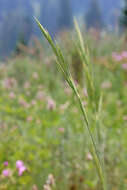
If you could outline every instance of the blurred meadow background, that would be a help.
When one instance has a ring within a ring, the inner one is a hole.
[[[11,0],[0,0],[0,190],[127,190],[127,0]],[[54,43],[57,41],[63,54],[64,62],[59,49],[57,50],[58,56],[58,61],[63,61],[65,70],[71,73],[75,86],[79,93],[88,118],[91,133],[93,137],[99,158],[101,161],[105,180],[107,185],[104,188],[99,179],[96,169],[96,161],[92,153],[91,142],[80,108],[74,93],[69,86],[63,75],[60,71],[56,62],[56,58],[49,44],[41,33],[35,21],[34,16],[38,19],[43,26],[49,33]],[[72,21],[76,18],[79,27]]]

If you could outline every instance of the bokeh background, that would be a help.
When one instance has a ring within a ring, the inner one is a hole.
[[[55,35],[64,28],[68,29],[69,28],[73,27],[73,17],[76,17],[80,22],[88,27],[94,27],[97,25],[102,28],[103,27],[109,31],[115,30],[118,26],[121,9],[124,1],[120,0],[26,0],[0,0],[0,57],[4,57],[11,54],[14,49],[16,48],[16,44],[20,41],[25,42],[23,43],[28,44],[31,38],[31,36],[35,35],[39,36],[40,33],[34,22],[33,16],[36,16],[47,30],[48,30],[53,37]]]
[[[56,63],[56,58],[49,44],[39,30],[33,16],[37,17],[42,25],[48,30],[52,38],[53,42],[57,42],[61,50],[63,58],[60,53],[59,60],[62,58],[62,67],[69,77],[71,73],[75,85],[79,93],[88,118],[91,132],[93,136],[100,161],[102,165],[108,188],[105,190],[127,190],[127,29],[127,0],[0,0],[0,190],[103,190],[102,185],[98,177],[91,146],[91,142],[86,129],[79,105],[73,92],[65,80]],[[75,16],[79,26],[77,33],[73,21]],[[79,36],[79,29],[81,33]]]

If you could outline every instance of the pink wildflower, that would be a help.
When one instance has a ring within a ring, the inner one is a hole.
[[[49,174],[48,176],[48,180],[47,178],[46,184],[51,185],[49,186],[53,186],[55,184],[55,180],[53,175],[51,174]]]
[[[47,109],[50,110],[54,110],[56,108],[56,104],[54,100],[50,98],[49,97],[48,102]]]
[[[113,59],[118,62],[122,60],[123,57],[121,57],[123,56],[118,54],[114,52],[112,54]]]
[[[31,103],[32,106],[36,105],[37,102],[34,100],[32,100]]]
[[[23,161],[19,160],[17,160],[16,163],[16,168],[18,169],[23,166],[24,166],[24,165]]]
[[[11,174],[11,173],[10,169],[5,169],[2,171],[2,175],[5,177],[9,177]]]
[[[33,120],[32,116],[28,116],[27,119],[28,122],[31,122]]]
[[[65,130],[65,129],[61,127],[62,128],[58,128],[59,132],[63,133]]]
[[[18,160],[16,163],[16,167],[18,170],[18,175],[21,176],[22,176],[22,175],[27,169],[25,166],[23,161],[22,160]]]
[[[50,185],[46,184],[44,184],[43,189],[46,190],[51,190],[51,189]]]
[[[21,176],[22,176],[22,175],[27,169],[24,165],[18,168],[18,175]]]
[[[123,51],[121,55],[122,55],[123,58],[127,58],[127,51]]]
[[[125,64],[122,64],[122,69],[127,70],[127,63],[123,63]]]
[[[4,164],[4,166],[8,166],[8,161],[5,161]]]
[[[14,92],[10,92],[9,96],[12,100],[13,98],[14,100],[15,96]]]
[[[84,89],[83,92],[84,90],[84,94],[87,98],[88,95],[87,90],[85,87]]]
[[[89,161],[93,160],[93,158],[91,154],[89,152],[86,156],[86,159]]]
[[[17,84],[17,80],[16,82],[15,78],[6,78],[3,82],[3,84],[4,88],[9,89],[13,87]]]
[[[83,105],[86,106],[87,104],[87,102],[85,101],[83,101]]]
[[[44,98],[44,92],[43,91],[39,91],[36,96],[38,100],[43,100]]]
[[[26,108],[29,108],[30,106],[26,101],[20,98],[19,100],[19,104]]]
[[[32,190],[38,190],[37,186],[35,184],[32,186]]]
[[[123,118],[124,121],[127,121],[127,115],[124,115]]]

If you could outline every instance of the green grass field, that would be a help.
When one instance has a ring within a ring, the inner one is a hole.
[[[66,82],[56,63],[55,57],[45,40],[40,45],[38,41],[33,47],[35,51],[30,51],[30,48],[21,52],[21,55],[8,59],[7,63],[0,66],[0,190],[95,190],[103,190],[96,170],[96,165],[91,150],[91,142],[86,127],[84,129],[84,120],[78,103],[73,92]],[[91,35],[83,32],[84,44],[87,43],[90,51],[90,59],[89,63],[92,70],[94,89],[92,92],[84,70],[82,61],[77,48],[78,41],[75,32],[65,32],[59,35],[58,40],[64,54],[66,62],[65,69],[69,68],[71,72],[87,113],[91,132],[94,138],[99,156],[103,164],[104,169],[108,186],[108,190],[127,190],[127,59],[126,42],[124,37],[95,31],[91,31]]]

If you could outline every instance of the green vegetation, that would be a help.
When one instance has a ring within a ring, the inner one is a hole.
[[[0,90],[1,94],[0,99],[0,137],[1,141],[0,146],[0,190],[24,190],[28,189],[33,190],[80,190],[100,190],[104,189],[109,190],[127,190],[127,178],[126,161],[127,155],[126,151],[127,141],[127,130],[126,126],[127,120],[127,107],[126,109],[127,98],[126,94],[127,88],[127,52],[125,51],[126,45],[123,38],[93,30],[90,35],[83,33],[83,38],[80,32],[79,28],[75,22],[76,32],[64,32],[59,37],[59,45],[53,42],[47,32],[39,25],[51,45],[53,50],[57,57],[57,62],[51,50],[45,42],[41,46],[37,40],[35,47],[30,47],[26,54],[26,47],[21,47],[20,54],[11,59],[5,64],[1,64],[0,69]],[[79,73],[76,76],[77,68]],[[63,73],[59,72],[59,67]],[[70,75],[74,76],[74,81]],[[88,44],[90,52],[86,44]],[[80,63],[80,67],[76,66]]]

